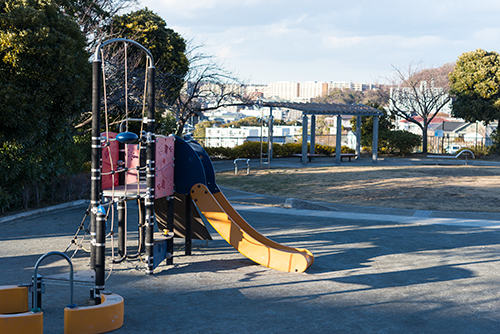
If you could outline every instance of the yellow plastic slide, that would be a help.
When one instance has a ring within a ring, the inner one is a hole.
[[[282,245],[271,240],[263,236],[249,225],[236,211],[221,192],[212,195],[206,186],[202,184],[195,184],[191,189],[191,196],[194,202],[205,217],[219,234],[230,244],[243,255],[255,262],[270,268],[286,272],[303,272],[314,262],[314,257],[312,253],[305,249],[298,249]]]

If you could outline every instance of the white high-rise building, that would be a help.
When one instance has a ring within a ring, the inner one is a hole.
[[[311,99],[317,97],[321,97],[327,94],[327,84],[323,82],[312,81],[310,82],[299,83],[299,94],[300,98]]]
[[[287,100],[293,100],[299,98],[299,84],[296,82],[282,81],[280,82],[274,82],[269,84],[266,92],[264,92],[264,98],[277,98]]]

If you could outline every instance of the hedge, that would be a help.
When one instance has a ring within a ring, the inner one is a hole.
[[[233,148],[223,147],[204,147],[210,157],[232,159],[241,158],[259,158],[261,150],[261,142],[248,141],[240,145]],[[273,157],[289,157],[293,154],[298,154],[302,153],[302,144],[298,143],[291,143],[281,144],[273,143]],[[330,155],[335,152],[335,147],[328,146],[324,145],[316,144],[315,149],[316,154]],[[353,153],[356,151],[346,146],[341,146],[341,153]],[[262,143],[262,152],[267,154],[268,148],[268,143]],[[310,152],[310,144],[308,144],[308,152]]]

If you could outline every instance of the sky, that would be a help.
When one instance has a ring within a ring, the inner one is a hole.
[[[419,63],[424,67],[438,67],[444,64],[455,62],[462,53],[481,49],[500,52],[500,0],[452,0],[396,0],[358,0],[352,1],[324,0],[140,0],[140,8],[147,7],[163,18],[168,26],[196,45],[204,45],[204,52],[218,57],[226,69],[230,70],[246,83],[263,84],[279,81],[319,81],[326,82],[333,81],[375,83],[384,83],[394,76],[394,67],[402,69]]]

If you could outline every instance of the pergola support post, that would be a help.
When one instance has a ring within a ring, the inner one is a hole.
[[[340,115],[337,115],[336,134],[336,149],[335,162],[339,164],[341,163],[341,145],[342,125],[342,115],[338,114]]]
[[[272,158],[273,154],[273,107],[269,107],[268,129],[268,168],[270,168]]]
[[[360,115],[359,114],[356,118],[356,158],[354,159],[358,160],[360,159],[361,147],[361,130],[362,120]]]
[[[316,115],[312,113],[311,118],[310,131],[311,135],[310,146],[310,154],[315,154],[315,137],[316,119]]]
[[[374,116],[373,121],[373,134],[372,153],[372,157],[373,163],[376,163],[377,162],[378,152],[378,140],[379,120],[379,116]]]
[[[303,115],[302,122],[302,128],[303,126],[302,133],[302,164],[306,165],[307,163],[307,137],[308,119],[307,114],[304,113]]]

